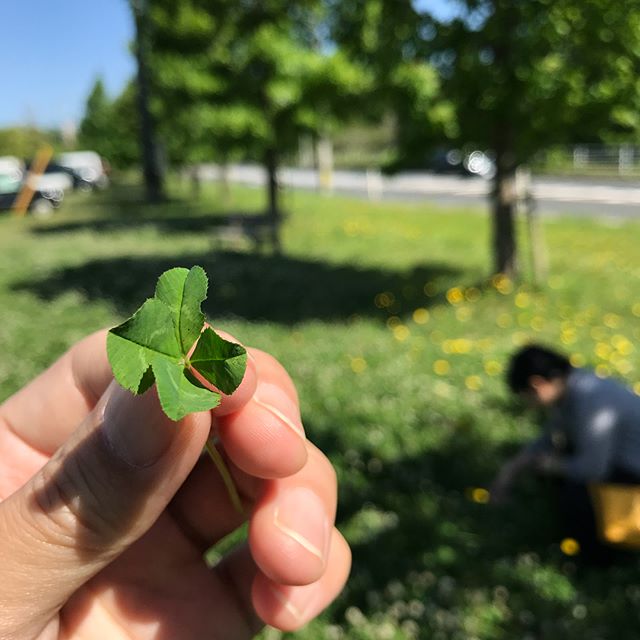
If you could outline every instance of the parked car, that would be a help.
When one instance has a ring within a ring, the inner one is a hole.
[[[466,153],[458,149],[439,149],[432,154],[428,159],[427,164],[428,169],[437,173],[451,173],[466,176],[478,176],[489,179],[495,174],[495,164],[490,154],[480,150],[475,150]]]
[[[15,156],[0,156],[0,175],[12,176],[16,179],[21,179],[24,171],[24,162]]]
[[[55,164],[49,163],[42,174],[35,176],[29,176],[29,171],[32,165],[32,161],[28,160],[25,164],[24,176],[28,176],[31,187],[44,192],[61,191],[65,192],[74,188],[74,178],[67,169]]]
[[[60,190],[44,190],[36,189],[29,205],[28,211],[35,215],[49,215],[55,211],[60,205],[64,197],[64,192]],[[16,179],[15,175],[3,174],[0,173],[0,211],[7,211],[12,209],[17,198],[22,188],[23,184],[22,180]]]
[[[105,163],[98,153],[91,151],[75,151],[61,154],[56,158],[56,163],[75,172],[94,189],[103,189],[107,187],[109,183],[109,178],[105,169]]]

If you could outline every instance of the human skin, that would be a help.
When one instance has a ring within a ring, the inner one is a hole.
[[[252,637],[265,623],[284,630],[295,630],[311,620],[337,596],[346,581],[350,566],[350,550],[334,524],[336,505],[336,475],[328,459],[304,437],[295,387],[283,367],[270,355],[251,348],[247,372],[238,390],[211,412],[192,414],[176,425],[161,412],[154,389],[137,398],[114,384],[105,351],[104,331],[80,341],[38,378],[0,405],[0,638],[4,640],[99,639],[156,640],[244,639]],[[233,508],[218,471],[201,452],[211,432],[216,435],[245,507],[243,514]],[[249,519],[249,540],[209,569],[202,558],[205,550]]]

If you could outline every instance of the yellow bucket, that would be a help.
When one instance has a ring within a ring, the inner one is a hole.
[[[640,549],[640,485],[608,484],[592,484],[590,487],[599,535],[602,541],[609,544],[634,549]]]

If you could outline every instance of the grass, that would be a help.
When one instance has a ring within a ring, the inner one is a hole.
[[[304,639],[568,639],[634,638],[640,621],[638,563],[635,559],[608,569],[588,569],[564,552],[547,488],[523,482],[515,504],[498,510],[485,505],[482,491],[505,456],[536,432],[532,416],[522,415],[506,396],[501,376],[505,360],[515,347],[533,338],[566,349],[575,363],[595,366],[601,374],[622,376],[640,391],[638,351],[640,304],[639,224],[628,220],[615,227],[580,218],[546,221],[544,230],[551,259],[549,280],[541,289],[500,278],[488,279],[488,218],[476,211],[441,209],[429,204],[372,203],[293,192],[284,195],[289,214],[283,232],[284,256],[255,254],[242,244],[215,241],[216,216],[227,211],[254,212],[263,207],[262,192],[235,188],[226,201],[211,185],[196,204],[176,185],[173,201],[155,208],[141,203],[137,189],[125,186],[106,193],[73,196],[51,220],[0,218],[1,400],[20,387],[84,334],[121,320],[151,294],[157,275],[170,266],[202,264],[214,285],[206,311],[215,323],[247,343],[272,351],[287,367],[299,388],[307,434],[329,454],[340,476],[339,525],[353,546],[355,566],[346,592],[324,616],[296,635]],[[265,640],[282,635],[267,629]]]

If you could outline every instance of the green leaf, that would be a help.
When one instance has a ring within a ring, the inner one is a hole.
[[[183,366],[162,357],[156,357],[151,364],[155,375],[158,394],[162,408],[166,415],[174,421],[178,421],[193,412],[210,410],[218,405],[220,401],[220,395],[209,390],[194,385],[187,377]]]
[[[245,373],[247,357],[246,350],[240,345],[225,340],[219,336],[211,329],[207,328],[202,334],[190,360],[192,367],[223,393],[230,394],[238,387]]]
[[[153,298],[147,300],[131,318],[109,332],[107,339],[107,353],[116,380],[124,387],[135,393],[141,393],[141,382],[151,363],[149,358],[156,353],[177,360],[181,357],[180,347],[176,339],[170,309],[160,300]],[[145,380],[144,391],[149,386]]]
[[[222,339],[209,328],[202,332],[205,319],[200,307],[206,297],[208,282],[204,269],[197,266],[190,269],[174,268],[161,275],[156,286],[155,297],[147,300],[127,321],[109,331],[107,338],[107,352],[114,376],[120,385],[136,394],[143,393],[156,383],[161,405],[167,416],[176,421],[192,412],[209,410],[220,403],[220,394],[204,387],[194,375],[196,371],[223,393],[232,393],[242,381],[246,367],[246,351],[240,346]],[[196,342],[192,360],[187,357]]]
[[[174,268],[163,273],[158,280],[155,293],[155,297],[163,302],[170,308],[178,342],[184,355],[188,352],[197,340],[204,322],[204,315],[201,311],[201,303],[206,299],[208,283],[205,271],[198,265],[189,270],[182,268]]]

